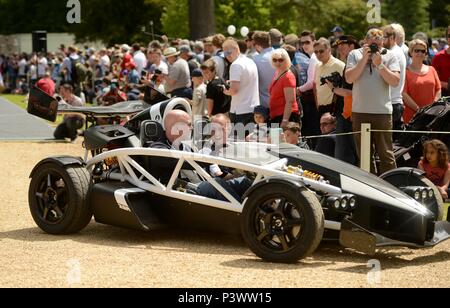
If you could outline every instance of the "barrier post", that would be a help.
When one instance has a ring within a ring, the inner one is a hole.
[[[361,169],[366,170],[364,171],[370,172],[371,170],[371,147],[372,149],[371,142],[371,124],[363,123],[361,126],[361,158],[360,156],[361,162]]]

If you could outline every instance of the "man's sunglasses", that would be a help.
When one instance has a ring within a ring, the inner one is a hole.
[[[318,54],[323,54],[327,51],[325,50],[316,50],[313,52],[317,55]]]

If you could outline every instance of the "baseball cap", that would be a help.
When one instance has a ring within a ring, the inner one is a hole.
[[[192,72],[191,76],[194,77],[203,77],[203,73],[202,73],[201,69],[197,69],[199,68],[195,69]]]
[[[343,28],[339,26],[335,26],[330,32],[332,33],[337,32],[344,32]]]

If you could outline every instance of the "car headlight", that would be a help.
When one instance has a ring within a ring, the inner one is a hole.
[[[350,198],[349,204],[351,209],[354,210],[356,207],[357,202],[355,197],[351,197],[353,198]]]
[[[342,198],[341,207],[344,210],[348,210],[349,203],[349,199],[348,201],[347,197],[343,197],[345,198]]]
[[[428,193],[428,197],[431,199],[435,197],[434,190],[430,188]]]
[[[341,201],[340,200],[336,200],[334,203],[334,207],[336,210],[340,210],[339,209],[341,206]]]
[[[419,190],[417,190],[414,194],[414,199],[417,201],[419,201],[421,197],[421,194]]]
[[[428,189],[423,189],[422,192],[421,196],[422,194],[422,200],[426,200],[428,196]]]

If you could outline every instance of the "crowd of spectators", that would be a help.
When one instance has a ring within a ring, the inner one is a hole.
[[[450,26],[447,30],[445,40],[431,40],[423,33],[417,33],[407,44],[403,27],[397,23],[380,28],[371,28],[361,40],[345,32],[341,27],[334,27],[331,38],[317,38],[313,32],[306,30],[297,35],[292,33],[284,35],[277,29],[251,32],[245,40],[238,40],[219,34],[194,42],[187,40],[153,41],[147,47],[136,43],[131,46],[124,44],[98,50],[87,46],[83,49],[61,46],[58,53],[0,56],[0,85],[13,93],[27,93],[31,87],[44,78],[50,78],[55,84],[56,89],[68,83],[72,86],[74,96],[84,102],[107,106],[127,100],[141,99],[143,95],[139,85],[151,84],[165,95],[185,98],[192,103],[194,116],[211,118],[219,114],[228,114],[233,125],[241,124],[245,127],[256,123],[256,131],[250,128],[244,136],[249,140],[268,140],[261,130],[270,125],[280,127],[290,136],[304,137],[337,134],[328,144],[311,137],[307,146],[357,166],[360,146],[360,135],[338,135],[359,131],[362,123],[370,123],[375,130],[401,130],[421,108],[431,104],[442,96],[449,96],[450,64]],[[373,148],[381,159],[380,171],[375,164],[371,168],[374,173],[387,171],[396,167],[393,151],[393,134],[379,132],[373,139]]]

